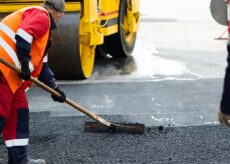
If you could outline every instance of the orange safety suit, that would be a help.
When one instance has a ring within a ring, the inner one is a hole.
[[[33,77],[38,77],[42,69],[43,63],[46,57],[44,54],[46,50],[48,41],[50,40],[50,30],[51,24],[50,15],[44,7],[40,6],[31,6],[33,7],[24,8],[13,13],[5,17],[0,23],[0,57],[19,68],[22,66],[18,58],[17,50],[17,46],[18,42],[17,37],[22,38],[25,42],[31,46],[29,54],[31,56],[31,60],[29,62],[30,69]],[[29,113],[28,104],[25,92],[25,89],[28,87],[29,81],[24,81],[20,79],[17,73],[6,66],[0,63],[0,136],[2,132],[3,139],[8,150],[9,158],[9,163],[18,163],[14,161],[24,160],[27,156],[27,147],[29,140]],[[15,153],[18,149],[23,150],[24,154],[19,156]]]
[[[19,35],[29,43],[31,44],[31,50],[30,54],[32,58],[29,65],[30,65],[30,69],[33,77],[38,77],[40,72],[42,68],[43,61],[43,57],[47,42],[49,38],[49,28],[42,37],[38,39],[33,40],[33,36],[32,36],[28,33],[22,29],[18,29],[19,26],[21,22],[24,11],[25,11],[31,8],[37,8],[41,10],[42,10],[48,14],[48,12],[42,7],[37,7],[33,7],[25,8],[13,13],[5,18],[4,18],[0,24],[0,47],[1,57],[12,64],[16,65],[14,66],[20,67],[20,63],[17,57],[15,34]],[[2,64],[0,64],[0,72],[2,72],[11,89],[13,93],[21,86],[23,82],[18,76],[16,72],[10,69]]]

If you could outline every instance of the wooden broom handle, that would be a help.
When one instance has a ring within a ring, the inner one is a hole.
[[[78,104],[67,98],[66,97],[65,102],[68,104],[79,111],[85,114],[91,118],[103,124],[108,127],[111,127],[111,123],[102,118],[95,114],[87,110],[83,107]],[[35,78],[31,76],[30,78],[30,82],[31,81],[38,86],[50,93],[56,96],[63,96],[56,91],[43,83]],[[10,68],[18,73],[21,73],[21,70],[12,64],[6,61],[0,57],[0,62]]]

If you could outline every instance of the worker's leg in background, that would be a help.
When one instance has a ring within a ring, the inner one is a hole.
[[[27,149],[29,137],[29,115],[28,104],[25,92],[25,87],[21,85],[15,93],[12,100],[10,113],[8,118],[3,129],[3,138],[5,142],[6,146],[8,150],[8,158],[9,164],[19,164],[26,163],[27,159]]]
[[[11,91],[9,86],[3,75],[0,70],[0,135],[1,135],[3,128],[5,124],[10,111],[11,102],[12,102],[13,95],[12,91]]]
[[[227,66],[225,75],[224,79],[223,90],[222,97],[220,105],[220,108],[221,112],[227,115],[230,115],[230,100],[229,102],[230,96],[230,46],[228,43],[227,48],[228,53],[227,62]]]

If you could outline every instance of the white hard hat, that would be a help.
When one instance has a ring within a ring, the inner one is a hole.
[[[44,0],[44,4],[49,7],[57,11],[64,13],[65,9],[65,0]]]

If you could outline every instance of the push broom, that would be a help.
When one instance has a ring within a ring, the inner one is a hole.
[[[145,130],[145,125],[143,124],[135,123],[112,123],[93,113],[89,111],[83,107],[78,104],[67,98],[66,98],[65,102],[71,106],[75,109],[83,113],[98,122],[86,122],[85,124],[84,131],[89,132],[112,132],[138,134],[143,134]],[[61,96],[60,94],[53,89],[49,87],[40,81],[31,76],[30,79],[33,83],[50,93],[56,96]],[[0,62],[18,73],[21,73],[21,70],[15,66],[10,63],[6,61],[0,57]]]

